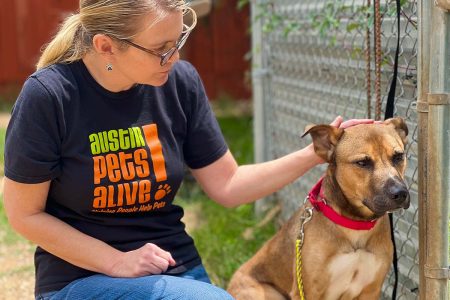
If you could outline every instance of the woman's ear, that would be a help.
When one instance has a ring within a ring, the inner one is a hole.
[[[101,55],[113,55],[116,47],[111,37],[108,36],[104,34],[95,34],[93,38],[93,48],[95,52]]]

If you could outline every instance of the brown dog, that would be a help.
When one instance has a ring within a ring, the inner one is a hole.
[[[305,300],[359,299],[364,300],[379,299],[383,282],[389,270],[393,255],[393,248],[390,236],[390,227],[387,212],[400,208],[409,208],[409,194],[404,182],[406,137],[409,132],[402,118],[392,118],[381,124],[359,125],[342,130],[328,125],[319,125],[308,128],[305,135],[309,133],[312,137],[316,153],[329,163],[321,189],[319,185],[315,186],[316,199],[311,220],[304,227],[304,242],[301,249],[303,270],[302,272]],[[295,213],[273,238],[266,243],[250,260],[239,268],[231,279],[228,290],[237,300],[255,300],[300,299],[296,273],[296,240],[299,235],[301,219],[305,214],[305,208],[313,207],[312,203],[307,203]],[[349,229],[354,225],[359,229]],[[363,228],[367,225],[373,229]]]

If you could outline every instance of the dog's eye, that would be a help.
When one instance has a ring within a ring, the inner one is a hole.
[[[397,153],[393,155],[392,160],[393,164],[396,165],[402,163],[404,160],[404,153]]]
[[[367,158],[353,162],[359,167],[364,168],[368,168],[372,166],[372,161],[370,159]]]

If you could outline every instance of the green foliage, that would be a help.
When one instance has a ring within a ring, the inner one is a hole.
[[[250,3],[250,0],[239,0],[237,4],[237,6],[238,10],[241,10]]]
[[[257,9],[258,7],[258,13],[255,18],[257,20],[262,19],[263,23],[262,28],[263,32],[268,33],[280,28],[282,28],[284,36],[287,37],[291,31],[292,32],[301,28],[300,23],[296,20],[291,20],[282,15],[277,13],[274,8],[275,6],[273,2],[270,1],[262,4],[258,4]]]
[[[253,162],[253,151],[252,122],[252,118],[249,116],[234,117],[230,116],[218,117],[219,123],[227,141],[227,143],[236,160],[240,164],[247,164]]]
[[[230,278],[236,269],[253,255],[260,246],[274,234],[275,230],[273,223],[260,228],[255,226],[258,222],[254,215],[254,204],[249,204],[231,209],[224,208],[208,198],[195,183],[186,181],[178,194],[177,203],[184,207],[186,212],[195,210],[201,219],[201,225],[191,233],[207,270],[213,282],[218,285],[225,288]],[[252,124],[251,116],[225,116],[217,118],[229,147],[239,164],[245,164],[252,163],[253,159]],[[248,228],[253,228],[253,233],[251,239],[245,240],[241,234]]]
[[[330,1],[325,4],[323,9],[319,12],[315,12],[310,15],[310,22],[312,28],[318,30],[320,36],[325,37],[331,31],[335,31],[339,29],[340,25],[340,19],[347,11],[351,9],[351,6],[343,5],[341,1]]]
[[[14,231],[13,230],[10,226],[4,210],[3,201],[3,196],[1,196],[0,199],[0,243],[10,245],[8,244],[13,244],[17,242],[23,242],[25,241],[23,237],[22,237]]]
[[[192,234],[199,252],[202,257],[203,262],[213,282],[221,287],[226,288],[228,281],[236,269],[246,261],[260,248],[264,241],[268,240],[275,232],[273,224],[260,228],[254,227],[257,222],[254,216],[254,206],[250,204],[245,205],[232,209],[225,209],[207,198],[205,195],[194,200],[196,203],[200,203],[201,216],[204,222],[203,226],[193,231]],[[246,240],[242,237],[242,233],[248,228],[254,228],[252,239]],[[193,205],[193,202],[188,200],[176,200],[188,209]]]
[[[15,102],[20,91],[22,86],[17,84],[5,84],[7,85],[2,85],[2,88],[0,92],[0,112],[10,113]]]
[[[1,194],[0,199],[0,243],[10,244],[18,242],[23,242],[24,240],[20,235],[13,231],[9,224],[4,210],[3,201],[3,197]],[[0,179],[3,175],[4,171],[4,145],[6,130],[5,128],[0,128]]]
[[[373,31],[374,23],[374,11],[373,2],[371,6],[355,4],[347,5],[348,1],[338,0],[329,0],[325,2],[317,3],[317,8],[308,15],[301,25],[299,17],[291,18],[288,16],[280,14],[277,10],[277,2],[274,0],[267,0],[266,2],[258,4],[255,7],[257,12],[255,20],[262,20],[262,32],[268,33],[279,30],[286,38],[290,33],[308,30],[314,32],[331,47],[337,45],[338,37],[344,33],[365,34],[367,30]],[[391,0],[380,4],[380,14],[382,19],[385,17],[396,18],[396,2]],[[359,59],[364,52],[360,47],[353,45],[351,52],[352,58]],[[382,53],[381,66],[390,64],[386,53]],[[412,26],[417,28],[417,22],[403,15]],[[249,4],[251,0],[241,0],[239,6],[242,7]],[[401,9],[408,4],[408,0],[400,0],[400,5]]]
[[[0,176],[3,176],[4,170],[4,147],[5,143],[6,129],[4,128],[0,128]]]
[[[325,38],[333,46],[336,42],[336,37],[338,33],[344,31],[349,33],[355,31],[364,31],[373,27],[374,23],[374,11],[373,6],[361,5],[348,5],[344,0],[330,0],[324,3],[323,7],[309,14],[307,25],[301,26],[298,19],[289,19],[288,17],[277,12],[275,0],[269,0],[256,6],[257,12],[256,20],[262,20],[262,26],[263,32],[268,33],[277,30],[281,30],[284,36],[288,36],[292,32],[298,31],[303,29],[317,31],[320,37]],[[393,17],[396,13],[396,5],[395,1],[390,1],[380,6],[380,13],[382,18],[386,16]],[[249,0],[241,0],[238,7],[243,7],[249,3]],[[402,9],[408,2],[408,0],[401,0],[400,4]],[[407,20],[415,26],[417,25],[411,20]],[[345,20],[346,26],[342,27]]]

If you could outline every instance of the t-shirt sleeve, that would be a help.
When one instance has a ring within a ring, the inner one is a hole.
[[[5,165],[5,176],[15,181],[23,183],[38,183],[54,179],[60,174],[60,155],[61,137],[58,124],[58,119],[57,106],[54,99],[50,95],[48,91],[36,78],[30,77],[25,83],[21,92],[13,108],[11,118],[6,133],[4,159]]]
[[[188,119],[187,133],[184,148],[184,155],[186,163],[190,168],[195,169],[204,167],[214,162],[221,157],[227,152],[228,148],[218,123],[212,110],[207,97],[201,80],[198,74],[192,66],[192,72],[193,82],[190,97],[190,112]]]

